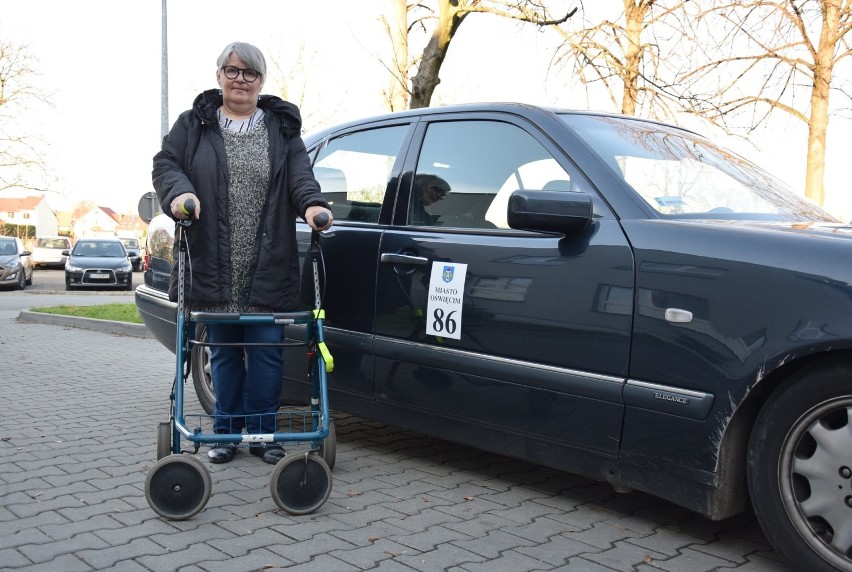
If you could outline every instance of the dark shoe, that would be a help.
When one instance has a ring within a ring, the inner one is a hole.
[[[250,453],[255,456],[262,457],[263,461],[269,464],[277,464],[285,455],[285,450],[279,445],[252,445],[249,449]]]
[[[237,451],[237,447],[232,444],[225,444],[223,445],[216,445],[208,451],[208,457],[211,462],[217,464],[226,463],[232,460]]]

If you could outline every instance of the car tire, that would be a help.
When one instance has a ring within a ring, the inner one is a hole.
[[[215,393],[213,389],[212,378],[210,367],[210,348],[206,346],[193,345],[191,352],[191,373],[196,394],[200,404],[207,413],[212,415],[214,411],[216,400]],[[207,343],[207,335],[206,328],[202,325],[198,325],[196,329],[195,339],[202,343]]]
[[[32,270],[28,279],[26,279],[26,284],[27,286],[31,286],[33,282],[33,276],[34,270]]]
[[[19,278],[17,286],[17,289],[23,291],[25,288],[27,283],[25,275],[25,270],[22,268],[19,274]]]
[[[797,569],[814,571],[852,570],[852,418],[852,364],[837,359],[806,366],[776,389],[759,414],[750,439],[748,457],[748,482],[754,510],[767,538],[777,551]]]

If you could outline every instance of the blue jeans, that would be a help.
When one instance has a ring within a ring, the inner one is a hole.
[[[283,377],[283,347],[267,347],[217,346],[210,346],[211,354],[210,362],[213,388],[217,398],[214,413],[214,432],[219,433],[240,433],[245,427],[248,433],[274,433],[277,428],[277,417]],[[284,325],[247,325],[207,324],[208,342],[212,344],[229,343],[241,344],[248,343],[281,343],[284,338]]]

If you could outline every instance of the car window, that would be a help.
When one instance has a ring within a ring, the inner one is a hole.
[[[41,238],[37,240],[35,246],[40,248],[59,249],[68,249],[70,246],[68,239],[58,238]]]
[[[356,222],[377,223],[393,167],[409,127],[405,125],[373,129],[343,136],[333,140],[319,152],[314,167],[314,174],[320,184],[324,196],[329,203],[336,222],[352,221]]]
[[[9,240],[7,241],[0,241],[0,254],[6,255],[11,254],[16,254],[17,250],[16,245],[14,241]]]
[[[412,225],[469,228],[508,229],[506,211],[510,194],[519,189],[531,189],[572,190],[572,178],[536,139],[516,125],[497,121],[454,121],[432,123],[427,129],[412,184],[408,213],[408,223]]]

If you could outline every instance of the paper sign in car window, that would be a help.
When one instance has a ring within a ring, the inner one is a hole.
[[[682,197],[676,196],[662,196],[654,198],[660,207],[681,207],[686,205],[686,203]]]
[[[449,338],[460,339],[461,335],[463,297],[467,268],[467,264],[439,262],[434,262],[429,283],[426,322],[426,334]]]

